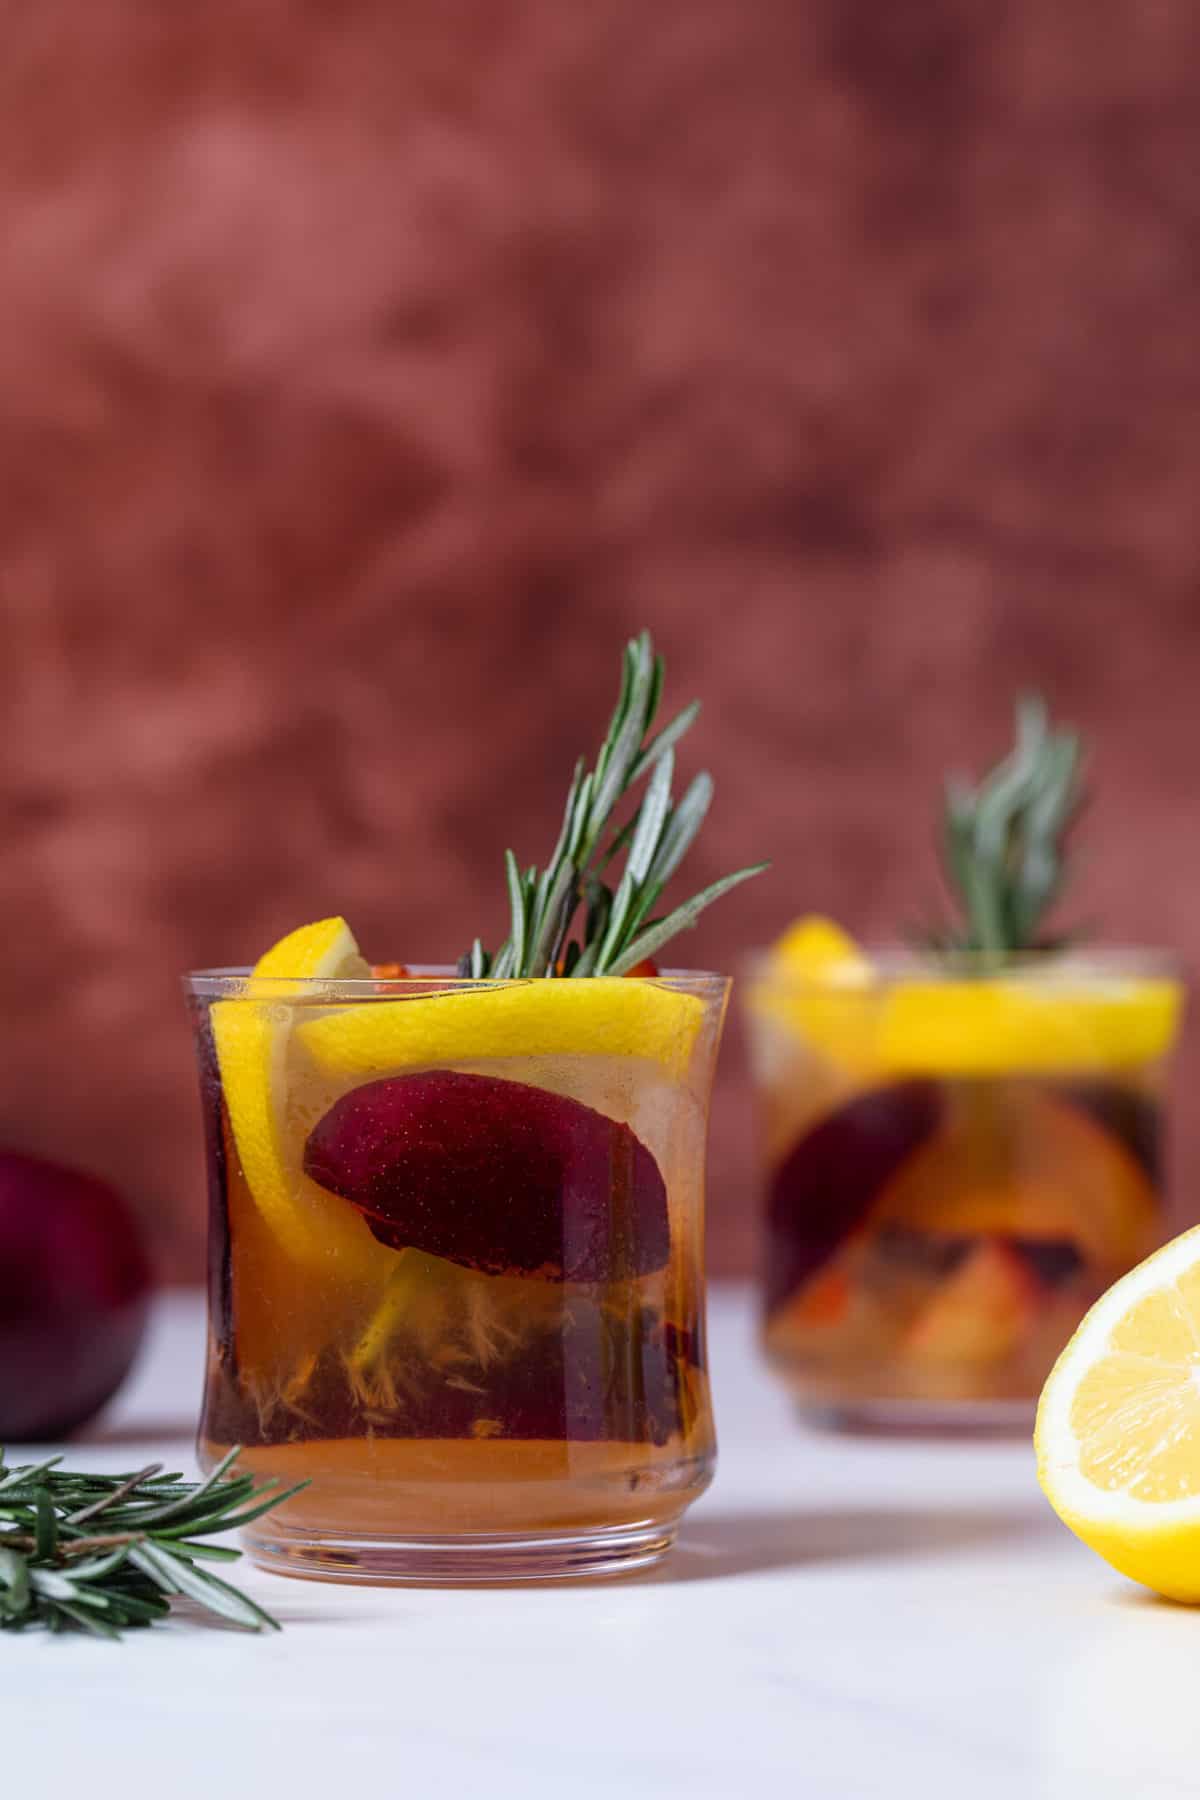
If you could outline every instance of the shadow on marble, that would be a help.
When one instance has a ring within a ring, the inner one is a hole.
[[[255,1585],[252,1597],[282,1628],[361,1626],[364,1620],[389,1616],[387,1609],[397,1590],[364,1587],[354,1591],[365,1598],[360,1606],[330,1604],[331,1583],[299,1582],[283,1577],[268,1588]],[[182,1596],[175,1596],[165,1628],[174,1631],[199,1631],[231,1635],[243,1639],[252,1636],[245,1628],[208,1611]],[[236,1586],[243,1587],[253,1566],[245,1562],[232,1568],[222,1576]],[[321,1590],[316,1596],[292,1595],[285,1590],[308,1587]]]
[[[649,1581],[712,1580],[826,1563],[859,1562],[952,1554],[978,1545],[1028,1540],[1052,1528],[1054,1523],[1032,1506],[911,1511],[874,1509],[777,1513],[743,1513],[704,1517],[684,1523],[676,1549],[661,1567],[635,1579]]]
[[[1104,1598],[1107,1603],[1120,1608],[1136,1611],[1163,1614],[1196,1615],[1197,1603],[1159,1594],[1134,1582],[1132,1578],[1122,1578],[1120,1585],[1114,1585],[1104,1593]]]
[[[190,1452],[194,1447],[197,1429],[196,1415],[188,1417],[139,1419],[126,1422],[119,1419],[108,1421],[102,1418],[76,1432],[69,1441],[73,1444],[118,1447],[128,1445],[179,1448]]]

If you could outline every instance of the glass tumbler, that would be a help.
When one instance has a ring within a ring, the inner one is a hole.
[[[1027,1422],[1048,1371],[1092,1302],[1165,1236],[1161,1142],[1166,1074],[1183,1006],[1183,987],[1169,960],[1150,953],[1037,953],[1001,965],[978,956],[928,957],[888,952],[801,976],[760,957],[744,992],[760,1115],[766,1193],[765,1340],[769,1359],[804,1404],[854,1426],[1001,1426]]]
[[[435,971],[391,981],[267,980],[224,970],[188,977],[206,1125],[210,1204],[209,1351],[199,1450],[206,1468],[236,1443],[248,1470],[308,1486],[246,1531],[254,1560],[282,1572],[354,1581],[465,1581],[600,1574],[647,1566],[671,1547],[682,1512],[710,1483],[715,1447],[705,1355],[702,1237],[708,1102],[729,983],[714,975],[476,982]]]

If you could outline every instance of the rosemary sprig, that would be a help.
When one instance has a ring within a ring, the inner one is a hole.
[[[60,1458],[9,1468],[0,1451],[0,1629],[80,1630],[103,1638],[119,1638],[124,1629],[149,1625],[168,1615],[172,1597],[181,1594],[228,1622],[250,1630],[279,1629],[277,1622],[249,1597],[197,1564],[236,1561],[239,1550],[203,1541],[215,1533],[242,1527],[298,1492],[305,1482],[279,1492],[275,1480],[256,1485],[252,1475],[229,1475],[240,1451],[235,1447],[202,1482],[190,1483],[154,1464],[132,1474],[113,1476],[63,1470]]]
[[[931,945],[939,950],[977,951],[1000,957],[1055,945],[1039,933],[1044,916],[1063,890],[1066,872],[1065,839],[1082,803],[1082,741],[1075,731],[1051,728],[1046,705],[1040,695],[1021,696],[1016,706],[1016,742],[1012,751],[975,786],[958,776],[947,780],[942,837],[943,860],[948,880],[962,913],[962,923],[928,934]]]
[[[768,866],[763,862],[722,878],[663,916],[654,910],[699,831],[712,798],[713,782],[706,772],[696,776],[677,804],[672,795],[675,747],[698,717],[699,703],[694,701],[651,737],[662,691],[665,666],[646,631],[626,646],[619,697],[594,768],[576,762],[557,845],[546,868],[521,868],[511,849],[504,857],[510,916],[510,935],[492,956],[478,938],[459,964],[459,973],[476,978],[621,976],[658,952],[672,937],[693,925],[707,905]],[[645,775],[649,777],[644,796],[632,817],[603,844],[622,799]],[[622,854],[625,860],[617,882],[604,879],[610,866]],[[585,907],[582,935],[570,938],[580,906]]]

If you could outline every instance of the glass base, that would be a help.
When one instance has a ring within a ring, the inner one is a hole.
[[[832,1430],[867,1435],[989,1435],[1005,1436],[1032,1433],[1036,1412],[1036,1401],[1024,1399],[977,1399],[949,1401],[884,1398],[833,1403],[801,1402],[801,1413],[811,1421]]]
[[[253,1563],[272,1572],[301,1578],[372,1585],[412,1584],[431,1585],[566,1580],[627,1574],[651,1567],[663,1559],[675,1542],[679,1520],[557,1534],[465,1534],[458,1536],[340,1536],[334,1533],[288,1532],[276,1525],[270,1532],[246,1531],[242,1540]]]

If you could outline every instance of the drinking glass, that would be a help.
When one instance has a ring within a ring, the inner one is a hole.
[[[715,1449],[705,1352],[702,1246],[707,1107],[729,984],[714,974],[667,973],[655,978],[470,981],[436,970],[390,980],[266,980],[235,970],[188,977],[206,1125],[210,1204],[209,1351],[199,1450],[206,1468],[237,1443],[248,1470],[308,1486],[247,1529],[247,1548],[258,1563],[284,1572],[352,1581],[465,1581],[614,1573],[653,1563],[671,1547],[682,1512],[711,1481]]]
[[[1037,953],[1002,963],[972,955],[933,957],[884,952],[800,975],[768,957],[757,959],[745,992],[760,1118],[766,1194],[765,1339],[769,1359],[804,1405],[858,1425],[1004,1425],[1027,1421],[1044,1379],[1086,1310],[1112,1282],[1161,1242],[1165,1229],[1161,1141],[1167,1071],[1182,1012],[1183,987],[1169,959],[1149,952]]]

